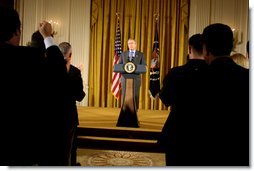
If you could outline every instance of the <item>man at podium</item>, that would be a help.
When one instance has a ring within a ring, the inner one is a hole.
[[[129,50],[122,53],[119,60],[119,64],[125,64],[129,62],[133,62],[136,65],[146,65],[145,56],[144,58],[144,53],[141,52],[136,50],[137,45],[135,40],[131,38],[129,39],[128,40],[128,48]],[[134,94],[136,106],[136,109],[140,108],[139,107],[139,95],[141,82],[141,78],[140,74],[136,74],[135,72],[134,77],[134,90],[135,94]],[[125,96],[124,92],[125,94],[126,83],[125,79],[122,75],[121,79],[122,91],[122,103],[123,101],[123,97]]]

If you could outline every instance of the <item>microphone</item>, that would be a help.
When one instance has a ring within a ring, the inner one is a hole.
[[[129,52],[129,62],[131,62],[133,57],[132,54],[132,52]]]
[[[133,51],[129,52],[129,61],[132,62],[132,60],[135,56],[135,55]]]

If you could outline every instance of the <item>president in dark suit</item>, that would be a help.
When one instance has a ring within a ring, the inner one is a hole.
[[[129,50],[122,53],[120,57],[119,64],[124,64],[128,62],[132,62],[137,65],[146,65],[146,63],[144,53],[141,52],[136,50],[136,47],[137,45],[135,40],[130,38],[128,41],[128,46]],[[140,74],[135,74],[134,79],[135,84],[134,87],[134,94],[136,106],[136,109],[138,109],[139,105],[139,97],[141,81],[141,77]],[[125,78],[123,77],[121,77],[122,93],[122,101],[123,103],[123,98],[125,95]]]

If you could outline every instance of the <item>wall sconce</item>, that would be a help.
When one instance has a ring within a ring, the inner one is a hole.
[[[239,45],[243,43],[242,39],[243,37],[243,36],[242,32],[238,31],[238,30],[233,28],[232,30],[233,34],[233,49],[235,49],[237,45]]]
[[[51,20],[48,22],[52,25],[53,33],[52,34],[53,36],[57,34],[59,30],[60,26],[59,22]]]

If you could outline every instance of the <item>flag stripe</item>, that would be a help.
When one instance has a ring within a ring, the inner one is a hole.
[[[117,28],[115,40],[115,52],[113,65],[118,64],[121,53],[122,53],[121,48],[121,36],[119,20],[118,18],[117,23]],[[120,94],[120,85],[121,87],[120,82],[121,75],[122,74],[118,73],[113,72],[112,75],[112,85],[111,90],[114,96],[118,99]]]

